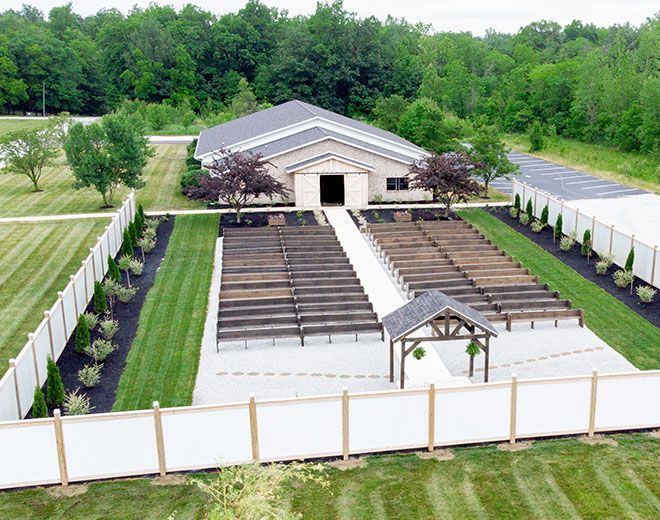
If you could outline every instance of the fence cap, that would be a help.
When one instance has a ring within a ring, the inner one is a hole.
[[[155,402],[154,400],[152,404],[153,408],[158,408],[160,407],[159,403],[160,402],[156,400]]]
[[[517,377],[518,377],[516,372],[514,372],[511,374],[511,378],[513,379],[517,379]]]
[[[8,362],[10,367],[14,367],[16,366],[16,362],[15,358],[10,358]]]

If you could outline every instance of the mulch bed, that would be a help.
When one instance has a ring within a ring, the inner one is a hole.
[[[113,406],[117,387],[126,363],[126,359],[137,331],[140,313],[149,289],[153,286],[157,273],[165,254],[174,223],[174,217],[170,216],[167,221],[162,221],[158,227],[156,248],[146,255],[144,269],[141,276],[131,276],[131,284],[140,288],[134,297],[128,303],[114,302],[114,319],[119,322],[119,330],[111,341],[119,347],[103,362],[100,384],[88,389],[83,387],[78,380],[78,371],[87,364],[92,364],[91,357],[75,352],[75,332],[71,337],[57,362],[59,366],[66,393],[78,388],[90,398],[93,413],[111,412]],[[91,334],[91,342],[100,337],[95,329]],[[86,312],[93,312],[93,301],[86,307]],[[126,284],[125,274],[122,270],[122,282]],[[137,248],[136,258],[142,259]],[[116,259],[122,255],[120,251]]]
[[[451,211],[449,219],[445,217],[443,208],[412,208],[412,221],[427,221],[448,220],[457,219],[455,214]],[[380,223],[391,223],[395,222],[394,213],[400,211],[405,211],[402,209],[370,209],[361,211],[362,216],[371,224]],[[350,216],[356,224],[360,225],[350,209],[349,211]]]
[[[635,312],[655,325],[660,327],[660,305],[657,300],[660,296],[656,295],[654,302],[647,304],[641,303],[635,292],[631,295],[629,288],[621,289],[614,284],[612,274],[620,268],[614,264],[605,275],[596,275],[595,264],[598,259],[597,255],[592,256],[588,264],[585,257],[581,255],[579,243],[566,253],[559,248],[559,239],[554,244],[550,226],[539,233],[534,233],[529,226],[522,226],[518,220],[510,216],[508,208],[490,208],[490,213],[497,218],[538,245],[576,271],[582,276],[600,287],[608,293],[622,302]],[[635,276],[634,285],[649,285],[644,281]]]
[[[240,223],[236,222],[236,213],[222,214],[220,221],[220,236],[224,228],[251,228],[268,226],[268,216],[275,214],[272,212],[251,212],[242,214]],[[315,219],[313,211],[301,211],[299,212],[285,211],[280,212],[285,216],[286,225],[291,227],[306,226],[315,226],[319,224]]]

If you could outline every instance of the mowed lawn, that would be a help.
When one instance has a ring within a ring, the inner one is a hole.
[[[459,211],[459,215],[479,229],[485,236],[541,278],[541,282],[549,284],[551,289],[560,291],[562,298],[571,299],[574,308],[584,308],[586,325],[603,340],[623,355],[639,369],[660,369],[660,329],[637,314],[624,304],[547,252],[519,233],[484,210],[472,209]]]
[[[17,131],[44,127],[47,120],[35,120],[16,118],[2,118],[0,121],[0,138],[9,133]]]
[[[99,218],[62,222],[22,223],[0,223],[0,374],[4,373],[8,359],[16,355],[27,341],[27,334],[33,331],[43,318],[43,311],[51,308],[57,297],[57,292],[63,290],[69,280],[69,276],[79,269],[82,261],[87,255],[108,222],[106,218]]]
[[[304,484],[286,489],[287,508],[306,519],[351,520],[391,519],[404,520],[495,518],[575,519],[580,518],[657,518],[660,514],[660,481],[657,477],[660,440],[644,434],[610,436],[619,445],[588,445],[574,439],[553,440],[536,442],[528,449],[516,452],[502,451],[493,446],[454,449],[452,460],[422,460],[415,454],[397,455],[366,458],[366,466],[342,471],[328,467],[330,489],[320,489],[314,484]],[[213,479],[211,474],[190,475],[185,481],[161,485],[150,479],[137,479],[88,484],[81,495],[63,496],[52,490],[37,489],[0,493],[0,518],[63,519],[72,520],[92,518],[122,519],[133,518],[138,510],[143,519],[184,518],[205,518],[207,499],[190,479]]]
[[[141,312],[137,334],[128,356],[126,366],[119,383],[114,407],[115,411],[151,408],[153,400],[159,400],[162,406],[179,406],[191,404],[200,353],[200,347],[203,333],[219,223],[219,215],[178,215],[176,219],[165,257],[156,278],[154,286],[150,289]]]
[[[74,178],[67,165],[65,157],[61,155],[55,165],[44,170],[40,184],[43,192],[33,193],[30,181],[24,176],[9,174],[0,174],[0,217],[85,213],[115,210],[101,210],[102,200],[100,194],[92,188],[73,190]],[[144,172],[145,187],[137,192],[137,202],[143,204],[145,210],[162,210],[203,208],[204,204],[189,200],[180,192],[179,177],[185,166],[186,145],[153,145],[156,152],[155,156],[150,158]],[[118,190],[114,200],[117,209],[128,193],[127,189],[123,188]]]

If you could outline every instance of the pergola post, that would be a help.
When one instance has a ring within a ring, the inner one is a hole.
[[[394,382],[394,344],[392,340],[390,338],[389,345],[389,380],[390,382]]]
[[[404,389],[405,369],[405,340],[401,340],[401,347],[400,370],[400,389]]]
[[[490,337],[488,334],[485,339],[485,357],[484,378],[484,382],[488,382],[489,378],[489,341]]]

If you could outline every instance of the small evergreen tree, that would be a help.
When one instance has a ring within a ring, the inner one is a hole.
[[[121,276],[120,271],[116,263],[112,257],[108,256],[108,277],[118,283],[121,283]]]
[[[549,208],[547,204],[543,208],[540,219],[541,223],[544,227],[548,225],[549,212]]]
[[[533,209],[532,199],[530,198],[527,203],[526,208],[526,212],[530,223],[531,221],[532,223],[534,216],[534,207]]]
[[[625,270],[628,271],[632,272],[634,263],[634,255],[635,257],[634,247],[631,247],[625,263]]]
[[[137,246],[137,242],[138,238],[137,229],[135,222],[130,222],[127,228],[131,239],[131,243],[134,248]]]
[[[521,199],[519,194],[516,194],[515,196],[514,203],[514,207],[518,213],[518,215],[521,209]]]
[[[75,346],[76,352],[83,353],[85,349],[89,348],[90,342],[90,334],[89,329],[83,315],[81,314],[78,319],[78,322],[76,327]]]
[[[100,281],[95,281],[94,285],[93,304],[95,313],[101,315],[107,311],[107,300],[105,292],[102,285]]]
[[[147,219],[146,218],[142,204],[138,205],[137,214],[139,214],[143,222]]]
[[[581,252],[582,256],[586,256],[588,259],[591,255],[591,249],[592,251],[591,242],[591,232],[589,229],[585,229],[583,236],[583,239],[581,248]]]
[[[123,231],[123,239],[122,246],[121,250],[123,255],[131,256],[131,258],[134,254],[133,246],[132,242],[132,238],[129,232],[128,228]]]
[[[144,220],[140,213],[137,213],[134,220],[135,226],[136,235],[138,240],[143,237],[144,225]],[[136,245],[138,244],[133,244]]]
[[[43,418],[48,417],[48,410],[44,396],[42,391],[39,386],[35,386],[32,410],[32,418]]]
[[[557,217],[555,224],[553,228],[553,242],[558,238],[562,236],[563,230],[563,218],[561,212]]]
[[[59,368],[49,355],[47,362],[47,390],[46,394],[47,402],[52,406],[61,406],[64,401],[65,396],[65,392]]]

